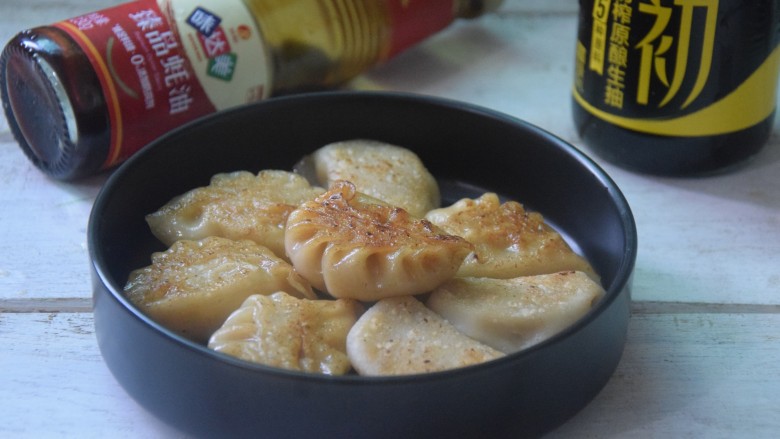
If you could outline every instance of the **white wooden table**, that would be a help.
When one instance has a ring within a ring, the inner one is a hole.
[[[634,210],[640,237],[640,251],[636,266],[631,320],[625,354],[612,380],[590,405],[551,435],[556,438],[589,437],[777,437],[780,432],[780,139],[776,128],[768,147],[753,161],[736,172],[709,178],[684,179],[641,176],[601,163],[620,186]],[[125,395],[102,361],[93,332],[91,292],[85,234],[90,207],[106,176],[68,184],[49,180],[29,164],[12,138],[5,119],[0,116],[0,361],[0,437],[179,437]],[[570,116],[569,95],[578,4],[573,0],[509,0],[498,14],[476,21],[459,23],[354,82],[351,87],[419,92],[472,102],[528,120],[587,150],[576,136]],[[49,23],[119,3],[115,0],[2,0],[0,7],[0,40],[5,41],[24,27]]]

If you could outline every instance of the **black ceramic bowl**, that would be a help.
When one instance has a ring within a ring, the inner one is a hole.
[[[566,421],[589,402],[608,381],[622,355],[629,316],[629,285],[637,248],[635,225],[628,204],[614,182],[594,163],[567,143],[523,121],[468,104],[405,94],[333,92],[278,98],[208,117],[173,132],[136,154],[109,178],[94,204],[88,233],[94,283],[94,326],[102,355],[115,377],[132,397],[154,415],[191,435],[219,437],[448,438],[493,438],[538,435]],[[405,146],[416,152],[441,183],[445,203],[491,190],[540,212],[582,251],[601,275],[607,295],[586,317],[560,334],[532,348],[498,360],[466,368],[430,374],[395,377],[326,376],[288,371],[245,362],[217,353],[185,339],[150,320],[121,294],[130,270],[149,264],[150,253],[163,249],[150,232],[143,218],[179,193],[207,184],[213,174],[233,170],[290,169],[301,157],[332,141],[366,137]]]

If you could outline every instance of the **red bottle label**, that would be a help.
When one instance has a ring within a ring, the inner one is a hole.
[[[260,31],[242,0],[137,0],[53,24],[69,34],[85,52],[100,80],[109,113],[111,132],[110,150],[103,167],[108,168],[122,162],[154,139],[176,127],[204,115],[236,105],[266,98],[270,94],[271,74]],[[389,14],[390,42],[381,58],[389,58],[449,25],[455,18],[455,0],[384,0]]]
[[[388,0],[387,4],[390,15],[392,32],[391,41],[387,58],[393,56],[448,26],[455,18],[455,0]]]
[[[88,56],[101,82],[108,109],[111,126],[111,142],[108,156],[103,166],[107,168],[119,163],[162,134],[193,119],[215,111],[214,105],[209,101],[184,51],[179,36],[155,0],[139,0],[64,21],[54,24],[74,38]]]

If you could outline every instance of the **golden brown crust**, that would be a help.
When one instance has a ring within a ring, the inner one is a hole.
[[[526,211],[520,203],[513,201],[501,202],[495,193],[487,193],[476,199],[463,199],[448,207],[435,210],[428,213],[426,218],[449,233],[461,236],[475,245],[475,253],[466,259],[458,272],[458,276],[469,276],[503,278],[552,273],[567,270],[578,270],[586,273],[597,281],[598,276],[586,260],[574,252],[559,233],[545,223],[543,216],[539,213]]]
[[[414,216],[421,218],[427,211],[440,207],[439,185],[416,154],[406,148],[377,141],[362,139],[355,139],[326,145],[314,152],[311,157],[314,164],[318,184],[327,187],[340,180],[352,181],[360,192],[388,203],[402,208]]]
[[[347,335],[347,351],[354,367],[361,375],[400,375],[432,372],[468,366],[502,357],[504,354],[464,335],[447,321],[426,307],[413,297],[406,296],[384,299],[378,302],[362,315]]]
[[[211,336],[208,346],[217,351],[249,361],[287,369],[341,376],[351,371],[352,367],[346,352],[346,337],[363,309],[359,303],[350,299],[327,300],[297,299],[281,291],[268,296],[254,295],[246,299],[239,309],[232,313],[221,327]]]
[[[295,271],[289,263],[277,257],[267,248],[250,241],[235,241],[218,237],[209,237],[198,241],[183,240],[175,242],[167,251],[152,254],[152,265],[131,272],[124,290],[128,298],[158,322],[191,339],[204,342],[247,297],[253,294],[270,294],[277,291],[284,291],[297,297],[315,298],[309,283]]]
[[[165,244],[170,245],[180,239],[198,240],[210,236],[218,236],[238,240],[247,239],[269,248],[278,256],[286,260],[284,249],[284,226],[288,216],[300,203],[312,199],[322,193],[324,189],[312,186],[302,176],[289,172],[277,170],[264,170],[255,175],[245,171],[240,171],[215,175],[208,186],[194,189],[173,199],[154,213],[147,215],[146,219],[153,234]]]
[[[564,271],[556,273],[507,279],[498,279],[470,277],[458,277],[447,282],[435,290],[428,298],[426,305],[446,319],[465,334],[503,352],[510,353],[529,347],[553,336],[585,315],[605,293],[601,286],[581,272]]]
[[[330,190],[313,201],[304,203],[289,216],[285,237],[286,251],[296,269],[316,287],[336,297],[346,297],[372,301],[386,297],[426,292],[454,275],[463,260],[471,251],[471,245],[462,238],[444,233],[427,221],[414,218],[402,209],[393,206],[363,202],[351,182],[339,181]]]

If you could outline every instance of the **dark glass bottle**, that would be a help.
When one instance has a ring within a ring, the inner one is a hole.
[[[496,9],[503,0],[138,0],[50,25],[21,32],[8,43],[0,59],[0,87],[4,110],[12,131],[22,149],[36,166],[55,179],[72,180],[115,166],[161,134],[205,114],[280,94],[334,86],[342,83],[449,25],[456,18],[473,18]]]
[[[9,42],[0,62],[0,83],[2,87],[3,105],[11,131],[30,160],[46,173],[60,179],[71,179],[95,172],[100,169],[108,153],[110,137],[109,119],[105,101],[99,80],[80,47],[62,30],[52,27],[45,27],[20,33]],[[66,78],[79,78],[72,81]]]
[[[765,144],[773,128],[780,52],[777,48],[779,0],[581,0],[573,94],[573,118],[579,134],[588,147],[606,160],[635,171],[666,175],[700,175],[724,170],[754,156]]]

